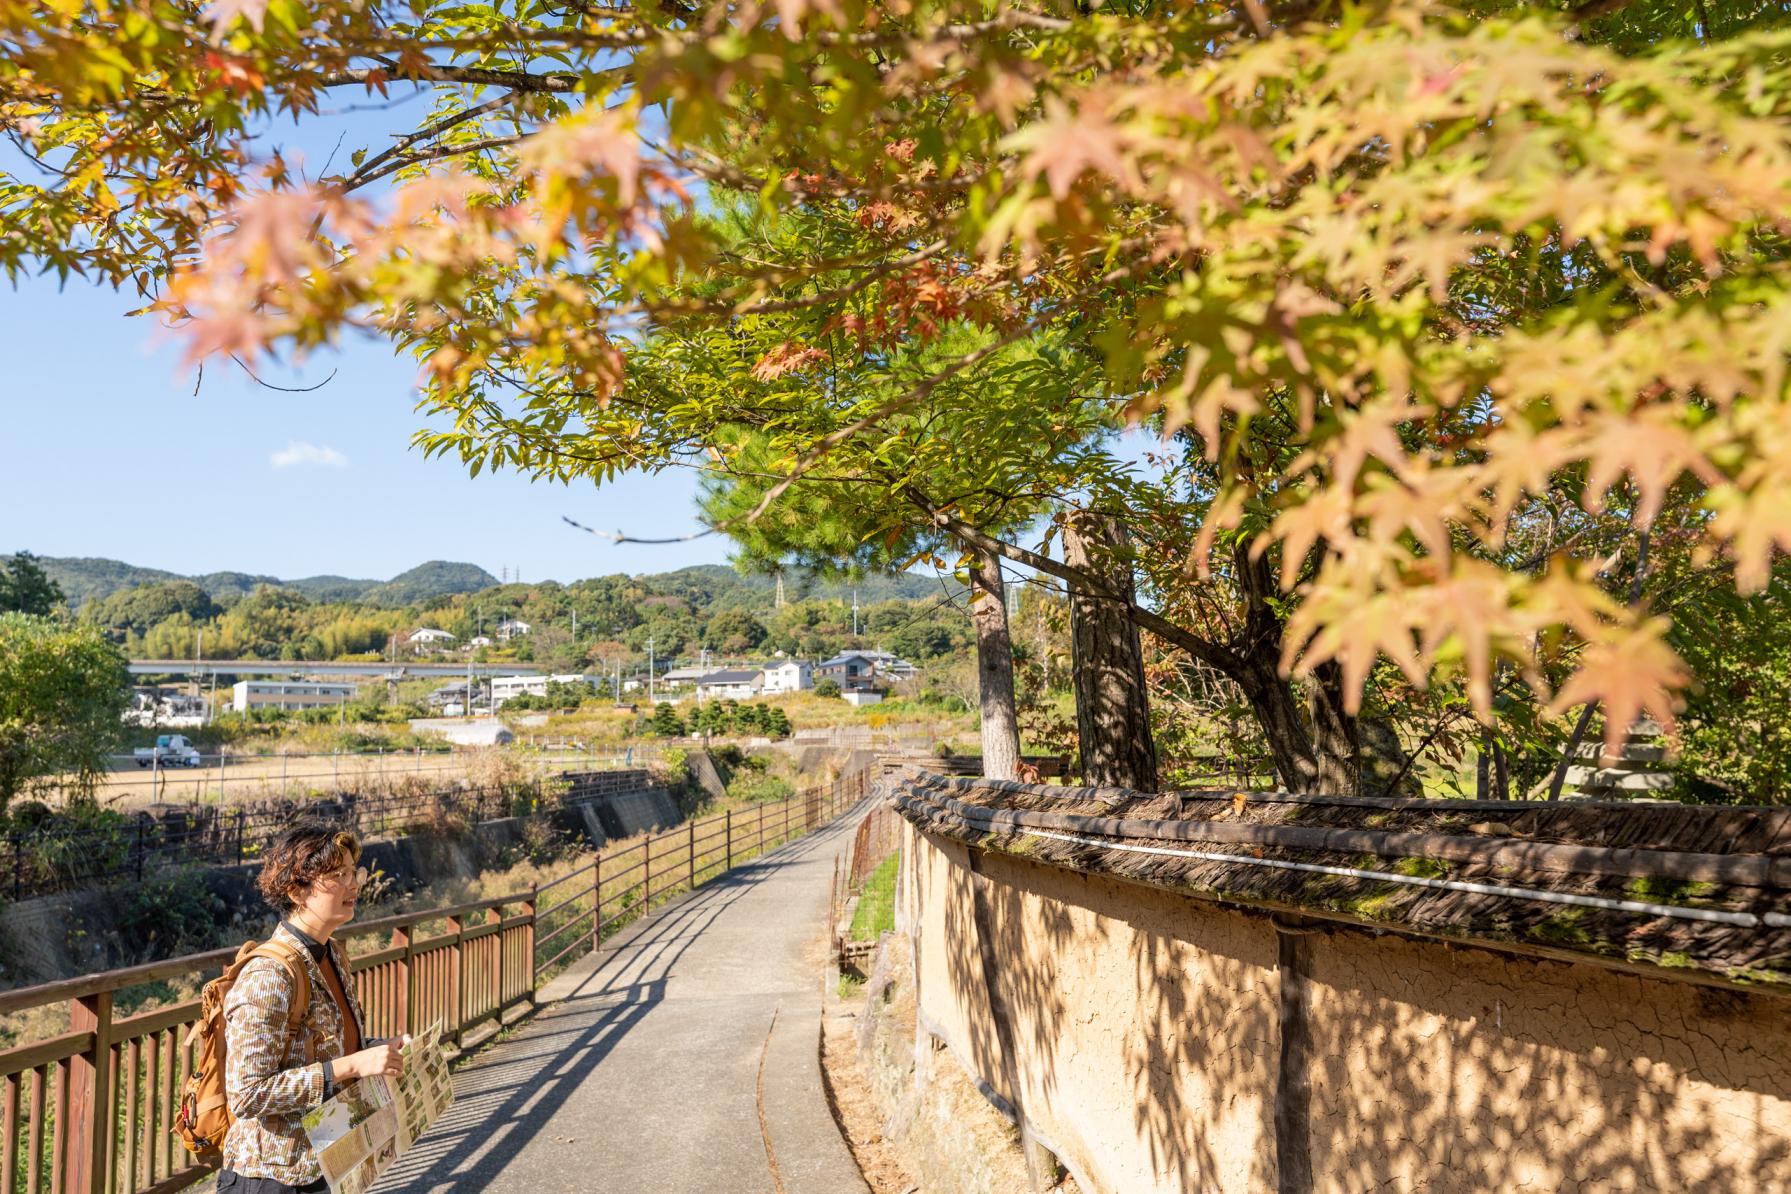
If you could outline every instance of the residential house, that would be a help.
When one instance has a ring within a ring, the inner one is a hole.
[[[914,675],[918,671],[912,665],[887,652],[865,650],[848,652],[814,666],[813,675],[816,682],[830,678],[838,683],[843,693],[858,691],[880,691],[887,685],[887,681]]]
[[[412,631],[403,639],[415,654],[424,654],[438,650],[445,650],[457,641],[457,636],[437,628],[423,627]]]
[[[785,660],[762,669],[761,691],[767,694],[807,690],[813,687],[813,666],[809,661]]]
[[[685,666],[671,669],[659,677],[659,683],[674,687],[679,687],[696,682],[711,674],[714,669],[706,666]]]
[[[354,683],[331,683],[312,681],[245,680],[234,685],[232,706],[235,711],[242,712],[257,708],[308,709],[337,706],[353,700],[358,688]]]
[[[884,698],[884,694],[876,690],[868,689],[864,690],[844,690],[841,695],[843,700],[854,706],[872,705],[881,702]]]
[[[714,671],[696,681],[698,700],[719,699],[750,699],[758,694],[762,675],[760,671],[748,669]]]
[[[496,629],[496,635],[499,641],[509,641],[516,638],[525,637],[531,633],[532,628],[530,623],[519,619],[507,618],[498,623]]]
[[[494,708],[499,708],[511,698],[522,695],[545,696],[550,680],[564,684],[589,683],[591,679],[581,674],[562,674],[558,675],[529,675],[495,676],[490,679],[491,698]]]
[[[468,640],[466,646],[470,649],[477,649],[489,647],[493,645],[493,638],[480,634]]]

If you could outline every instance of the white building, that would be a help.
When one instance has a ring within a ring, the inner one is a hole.
[[[420,654],[435,650],[447,648],[456,641],[456,636],[448,632],[435,628],[423,627],[410,632],[407,641],[413,651]]]
[[[491,698],[494,709],[500,707],[511,698],[523,695],[545,696],[549,681],[564,683],[588,683],[586,676],[579,674],[562,674],[558,675],[529,675],[495,676],[490,679]]]
[[[493,645],[493,640],[488,636],[482,635],[478,635],[468,640],[466,645],[470,649],[477,649]]]
[[[762,669],[761,691],[767,694],[807,690],[813,688],[813,666],[809,661],[787,660]]]
[[[518,619],[504,619],[497,624],[496,634],[499,641],[509,641],[515,638],[528,636],[531,632],[532,628],[528,622]]]
[[[713,669],[705,666],[686,666],[671,669],[659,677],[659,682],[667,685],[680,686],[696,682],[712,673]]]
[[[840,684],[843,692],[883,690],[891,680],[907,678],[919,674],[914,665],[888,652],[872,650],[853,650],[818,664],[814,668],[815,679],[831,678]]]
[[[881,702],[884,698],[881,692],[865,689],[867,690],[847,690],[842,692],[842,699],[849,704],[856,706],[874,705]]]
[[[354,699],[358,688],[355,684],[306,681],[244,680],[237,683],[233,689],[232,708],[239,713],[258,708],[307,709],[338,706]]]
[[[741,669],[712,672],[697,681],[697,695],[699,699],[750,699],[758,694],[762,673],[754,670]]]

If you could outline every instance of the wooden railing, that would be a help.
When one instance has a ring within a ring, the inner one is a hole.
[[[539,984],[654,905],[727,873],[743,862],[824,825],[866,794],[865,777],[860,775],[777,802],[727,812],[613,846],[558,880],[513,895],[349,925],[338,933],[347,946],[371,1036],[417,1032],[439,1021],[451,1043],[532,999]],[[0,993],[0,1016],[66,1006],[69,1030],[0,1052],[0,1194],[166,1194],[202,1180],[211,1169],[192,1163],[169,1130],[179,1089],[195,1063],[184,1037],[198,1015],[197,985],[234,959],[232,948]],[[153,983],[185,983],[196,996],[136,1015],[115,1015],[118,994]],[[356,944],[383,936],[386,944],[355,953]]]

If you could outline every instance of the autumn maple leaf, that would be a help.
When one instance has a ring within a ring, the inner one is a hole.
[[[263,30],[268,0],[211,0],[207,7],[207,13],[211,26],[211,41],[215,44],[220,42],[238,18],[245,20],[258,34]]]
[[[1031,150],[1020,168],[1023,175],[1033,177],[1043,174],[1054,199],[1063,200],[1076,180],[1091,168],[1123,182],[1133,179],[1136,172],[1126,152],[1123,131],[1089,101],[1079,109],[1072,109],[1054,96],[1046,100],[1044,118],[1016,132],[1005,142],[1010,148]]]
[[[1656,616],[1633,628],[1609,627],[1582,652],[1577,671],[1560,686],[1550,707],[1557,714],[1585,702],[1602,701],[1605,713],[1604,754],[1614,756],[1634,723],[1645,713],[1654,715],[1671,735],[1677,731],[1673,715],[1679,704],[1674,692],[1688,682],[1689,674],[1666,640],[1668,620]]]

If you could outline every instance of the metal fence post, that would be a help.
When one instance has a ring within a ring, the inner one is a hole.
[[[652,834],[649,830],[644,839],[643,879],[644,893],[642,908],[643,913],[650,908],[652,892],[651,887],[651,854]]]
[[[465,952],[464,919],[462,915],[457,914],[446,918],[454,940],[454,945],[448,961],[448,1004],[450,1019],[447,1029],[448,1038],[457,1046],[460,1042],[461,1026],[464,1021],[463,962]]]
[[[138,881],[142,880],[144,872],[144,864],[145,844],[144,840],[145,830],[145,820],[139,819],[137,823],[135,876]]]
[[[89,1050],[73,1057],[63,1075],[67,1086],[65,1102],[71,1113],[65,1131],[59,1131],[65,1150],[60,1164],[66,1180],[61,1188],[71,1194],[106,1194],[108,1150],[112,1142],[111,1105],[109,1090],[113,992],[105,991],[70,1001],[70,1028],[77,1032],[92,1032],[95,1037]]]
[[[413,925],[407,924],[394,930],[392,945],[404,947],[404,953],[398,961],[399,973],[396,985],[396,998],[395,1021],[398,1034],[407,1033],[413,1031],[412,1010],[416,1004],[415,992],[416,976],[413,961],[415,954]]]
[[[697,872],[696,859],[695,821],[687,821],[688,884],[693,890],[696,885],[696,876]]]
[[[591,938],[591,947],[594,952],[599,947],[601,940],[602,917],[601,870],[602,855],[600,851],[596,854],[593,864],[593,904]]]
[[[724,812],[725,822],[725,859],[724,872],[731,872],[733,864],[732,857],[732,827],[731,823],[732,813],[731,808]]]
[[[237,862],[240,866],[244,859],[244,845],[246,813],[246,809],[237,809],[237,824]]]
[[[521,984],[522,990],[518,991],[518,996],[525,990],[533,1003],[535,988],[535,951],[538,934],[536,920],[539,896],[539,883],[531,885],[529,897],[523,904],[525,914],[528,918],[525,928],[525,951],[526,981]],[[524,976],[519,974],[515,978],[520,982]]]

